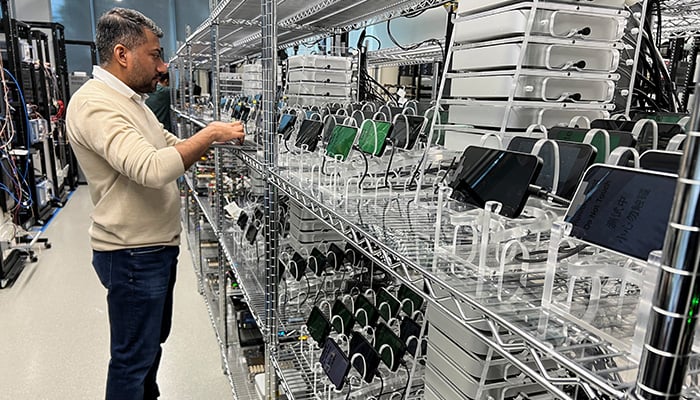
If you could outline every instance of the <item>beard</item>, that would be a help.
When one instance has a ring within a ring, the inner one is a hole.
[[[155,92],[158,81],[158,75],[155,75],[149,72],[139,64],[135,64],[132,72],[130,75],[131,80],[128,86],[137,93],[144,94]]]

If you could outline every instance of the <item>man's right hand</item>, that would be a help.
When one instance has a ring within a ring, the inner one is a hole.
[[[243,143],[245,136],[244,126],[242,122],[238,121],[227,123],[219,121],[209,123],[203,130],[211,130],[213,142],[226,142],[236,140]]]

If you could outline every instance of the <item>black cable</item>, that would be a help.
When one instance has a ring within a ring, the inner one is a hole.
[[[386,187],[390,187],[389,181],[389,177],[390,171],[392,165],[395,152],[395,147],[393,141],[389,138],[386,139],[391,146],[391,150],[389,160],[386,171],[385,172],[385,183]]]
[[[382,43],[380,39],[373,35],[365,35],[365,38],[371,38],[375,40],[378,44],[378,50],[382,48]]]
[[[391,25],[391,19],[388,19],[386,25],[387,33],[390,39],[396,46],[405,51],[409,51],[414,50],[422,46],[427,43],[431,43],[436,44],[440,47],[443,61],[446,57],[444,48],[442,44],[438,39],[434,38],[428,39],[416,44],[409,46],[404,46],[398,42],[398,41],[394,36],[391,31],[390,23]]]
[[[357,187],[360,189],[362,188],[362,184],[368,174],[369,165],[367,155],[361,150],[356,146],[352,146],[361,154],[364,161],[364,169],[362,174],[362,178],[358,181]]]
[[[346,394],[345,400],[348,400],[350,397],[351,392],[352,388],[352,386],[350,382],[348,380],[347,384],[348,388],[347,396]]]
[[[375,373],[375,374],[380,380],[380,390],[378,396],[375,398],[378,400],[383,396],[384,388],[384,382],[383,378],[379,373]]]
[[[579,253],[587,247],[589,246],[584,244],[570,248],[565,246],[559,247],[559,254],[557,257],[557,261],[561,261],[565,259],[569,258]],[[514,256],[514,260],[518,262],[531,263],[539,263],[546,262],[549,258],[546,256],[542,258],[524,258],[524,253],[519,253]],[[531,257],[543,254],[546,255],[548,254],[548,250],[539,250],[528,253]]]

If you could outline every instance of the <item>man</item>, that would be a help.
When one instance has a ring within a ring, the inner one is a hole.
[[[181,227],[179,222],[180,196],[175,180],[200,158],[212,143],[244,138],[243,128],[240,123],[213,122],[190,138],[182,141],[163,129],[153,112],[145,105],[144,94],[154,91],[159,76],[166,71],[167,65],[163,62],[159,40],[163,33],[150,19],[133,10],[114,8],[103,15],[98,21],[96,39],[101,65],[93,67],[94,78],[83,85],[72,98],[67,111],[67,128],[72,147],[86,176],[94,207],[90,232],[94,267],[101,282],[106,288],[110,330],[110,359],[105,399],[156,399],[159,395],[156,376],[161,355],[161,347],[170,332],[173,293]]]
[[[169,73],[167,71],[160,76],[155,92],[150,93],[146,101],[146,105],[151,109],[167,131],[172,131],[171,124],[170,106],[171,104],[171,94],[169,77]]]

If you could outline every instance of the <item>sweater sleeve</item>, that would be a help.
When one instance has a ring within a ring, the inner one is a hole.
[[[166,142],[169,146],[173,146],[184,141],[184,140],[179,138],[170,132],[164,129],[164,133]]]
[[[161,188],[172,182],[184,173],[184,166],[181,155],[174,147],[170,146],[159,149],[147,141],[124,117],[114,106],[99,100],[92,100],[82,106],[85,107],[83,116],[86,121],[91,121],[88,128],[84,128],[82,134],[83,144],[104,158],[116,171],[143,186],[153,188]]]

